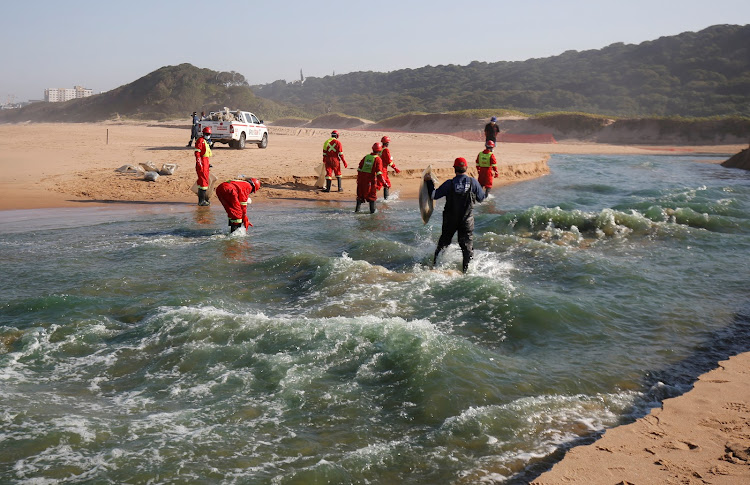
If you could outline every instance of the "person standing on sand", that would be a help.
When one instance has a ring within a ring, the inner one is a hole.
[[[387,136],[382,136],[381,141],[383,148],[380,153],[380,157],[383,165],[383,173],[382,173],[385,184],[383,187],[383,198],[387,200],[389,195],[389,190],[391,187],[391,183],[388,174],[388,167],[392,167],[396,174],[400,173],[400,171],[393,162],[393,158],[389,149],[390,138]]]
[[[256,192],[260,189],[260,182],[255,178],[248,178],[241,175],[236,179],[229,180],[218,185],[216,189],[216,195],[226,212],[229,220],[230,234],[243,225],[246,229],[252,225],[247,218],[247,207],[250,195]]]
[[[377,197],[378,186],[384,186],[385,182],[383,178],[384,169],[382,160],[379,155],[383,148],[380,142],[372,145],[372,153],[367,155],[360,161],[357,174],[357,195],[355,212],[359,212],[362,203],[368,200],[371,215],[376,211],[375,204]]]
[[[467,167],[467,161],[463,158],[456,158],[453,165],[456,176],[446,181],[435,191],[432,178],[425,177],[429,192],[433,194],[435,200],[446,196],[446,201],[443,214],[442,232],[435,251],[433,261],[433,267],[440,252],[446,247],[450,245],[454,234],[458,231],[458,242],[463,254],[462,272],[466,273],[470,261],[473,257],[473,234],[474,224],[473,207],[476,202],[482,202],[485,198],[482,188],[477,180],[466,175]]]
[[[484,189],[485,198],[488,196],[493,184],[493,178],[497,178],[499,176],[497,166],[497,162],[495,156],[492,152],[495,146],[494,141],[488,140],[485,145],[485,150],[481,152],[477,155],[476,164],[478,175],[478,182]]]
[[[191,137],[189,143],[185,146],[191,148],[194,138],[196,141],[199,136],[198,127],[198,121],[203,118],[199,118],[195,110],[192,114],[192,118]]]
[[[202,136],[196,139],[194,154],[195,152],[196,163],[195,167],[198,179],[197,181],[198,191],[198,206],[206,206],[210,205],[207,192],[210,184],[210,158],[212,154],[210,146],[211,126],[206,126],[202,132]]]
[[[485,142],[490,141],[497,145],[497,136],[499,132],[499,128],[496,123],[497,119],[495,116],[492,116],[490,122],[486,124],[484,129],[485,137]]]
[[[326,186],[321,192],[330,192],[332,181],[332,175],[336,176],[338,184],[338,191],[343,192],[339,159],[343,163],[345,168],[349,168],[345,160],[343,152],[343,147],[340,141],[338,140],[339,134],[337,130],[333,130],[329,139],[324,143],[323,150],[323,160],[326,172]]]

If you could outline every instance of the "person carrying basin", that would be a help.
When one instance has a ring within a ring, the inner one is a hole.
[[[485,199],[485,195],[479,182],[475,179],[466,175],[467,167],[467,162],[464,158],[460,157],[455,159],[453,167],[456,176],[446,181],[435,190],[432,179],[425,177],[425,182],[428,186],[428,191],[433,194],[433,199],[446,198],[443,214],[442,232],[437,244],[433,259],[433,266],[435,265],[439,254],[444,248],[450,245],[454,234],[458,233],[458,243],[463,254],[462,271],[466,273],[469,263],[473,257],[473,235],[474,223],[473,208],[476,202],[481,202]]]

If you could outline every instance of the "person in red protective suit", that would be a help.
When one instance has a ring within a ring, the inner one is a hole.
[[[243,225],[247,228],[252,225],[247,218],[247,207],[249,199],[249,195],[257,192],[260,188],[260,182],[255,178],[246,178],[241,175],[238,179],[226,181],[218,185],[216,189],[216,195],[227,213],[229,221],[230,234]]]
[[[383,187],[383,198],[388,199],[391,183],[388,174],[388,167],[392,167],[396,174],[400,173],[400,170],[395,165],[390,151],[388,147],[391,139],[387,136],[382,136],[381,141],[383,148],[380,155],[383,165],[383,177],[385,184]]]
[[[496,144],[491,140],[487,140],[485,146],[485,150],[481,152],[477,155],[476,163],[478,174],[478,180],[485,192],[485,197],[488,195],[493,184],[493,178],[497,178],[499,176],[497,166],[497,162],[493,150]]]
[[[348,168],[347,162],[345,161],[342,144],[338,139],[339,135],[338,130],[333,130],[329,139],[324,143],[323,150],[323,161],[325,165],[326,173],[326,187],[321,191],[326,192],[330,192],[333,175],[337,178],[339,192],[343,192],[341,176],[341,170],[339,160],[343,162],[344,168]]]
[[[206,206],[210,205],[208,198],[209,180],[210,158],[212,154],[210,145],[211,127],[207,125],[202,131],[202,136],[197,139],[195,143],[195,153],[196,163],[195,167],[198,179],[197,181],[198,191],[198,206]]]
[[[369,201],[370,213],[375,213],[375,202],[377,198],[377,191],[379,186],[384,186],[383,173],[384,170],[383,163],[379,155],[382,149],[381,143],[375,143],[372,147],[372,153],[365,156],[360,162],[357,175],[357,198],[355,212],[359,212],[360,207],[363,202]]]

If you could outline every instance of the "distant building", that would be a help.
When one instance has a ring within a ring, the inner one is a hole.
[[[88,97],[93,95],[93,90],[80,86],[76,86],[73,88],[55,88],[45,89],[44,96],[45,101],[50,102],[64,102],[72,99]]]

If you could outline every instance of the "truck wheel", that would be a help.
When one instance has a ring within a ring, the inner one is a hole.
[[[239,141],[236,141],[235,147],[238,149],[244,149],[246,145],[246,137],[245,133],[241,133]]]
[[[260,143],[258,143],[258,147],[262,149],[265,149],[268,145],[268,138],[267,134],[264,134],[262,139]]]

